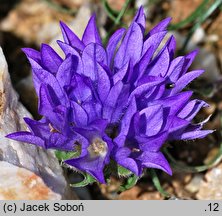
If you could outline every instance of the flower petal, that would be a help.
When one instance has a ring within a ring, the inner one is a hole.
[[[70,55],[63,61],[63,62],[58,69],[58,71],[56,75],[56,78],[60,84],[61,88],[62,87],[69,85],[70,85],[72,78],[77,69],[78,65],[78,58],[76,56]]]
[[[54,113],[54,109],[59,105],[60,105],[59,99],[58,99],[53,91],[53,89],[43,84],[42,86],[41,84],[40,91],[39,106],[38,110],[40,114],[46,117],[49,119],[53,127],[59,131],[61,131],[61,125],[63,125],[64,124],[59,117]]]
[[[49,133],[50,130],[49,125],[49,121],[45,119],[42,119],[38,121],[31,119],[26,117],[25,119],[24,117],[24,120],[28,126],[28,127],[32,133],[33,134],[39,137],[46,138],[46,139],[48,138],[50,134]]]
[[[103,102],[106,100],[109,93],[111,87],[110,80],[110,79],[107,72],[104,67],[101,67],[103,66],[99,64],[97,65],[98,71],[98,78],[97,83],[98,81],[97,87],[98,95],[102,103]]]
[[[103,47],[97,44],[93,44],[91,43],[84,49],[82,54],[82,58],[84,69],[82,73],[86,76],[91,78],[91,80],[96,81],[98,78],[98,63],[102,63],[106,65],[107,63],[107,56],[105,51]]]
[[[141,56],[143,44],[143,34],[140,27],[137,23],[134,22],[129,29],[126,34],[116,54],[114,61],[114,67],[119,69],[120,68],[127,62],[130,60],[131,60],[133,64],[135,64]]]
[[[50,149],[56,149],[62,151],[74,151],[75,149],[75,145],[76,147],[75,141],[77,141],[78,140],[70,139],[66,136],[65,136],[60,133],[51,133],[51,134],[47,143],[47,148]]]
[[[108,65],[111,66],[113,62],[115,52],[117,48],[117,46],[121,39],[125,33],[125,29],[121,28],[122,29],[117,30],[110,38],[107,45],[106,49],[108,62]]]
[[[90,156],[86,156],[88,157],[84,157],[73,159],[68,160],[64,161],[67,164],[75,167],[80,170],[84,172],[87,172],[97,179],[99,182],[105,184],[105,181],[103,171],[105,164],[106,166],[105,160],[106,159],[102,157],[98,157],[95,159],[91,159]]]
[[[145,39],[156,33],[163,31],[165,31],[167,27],[172,19],[173,18],[168,17],[170,18],[167,18],[158,23],[154,28],[150,30]]]
[[[90,44],[91,43],[96,43],[100,45],[102,45],[102,43],[98,30],[96,26],[96,18],[94,14],[90,19],[85,30],[82,38],[82,42],[86,45]]]
[[[123,83],[120,81],[116,83],[111,89],[107,97],[107,100],[104,101],[103,112],[103,118],[109,120],[109,121],[111,120],[111,116],[115,108],[117,100],[121,92],[123,87]]]
[[[169,52],[170,60],[174,60],[173,59],[175,53],[176,47],[176,40],[174,36],[172,35],[168,40],[166,44],[166,45],[168,48]]]
[[[31,48],[22,48],[22,50],[26,55],[27,57],[32,59],[36,62],[41,65],[41,53],[38,51]]]
[[[140,120],[140,124],[141,130],[144,129],[145,129],[144,134],[147,136],[153,136],[157,134],[160,130],[162,126],[164,120],[163,115],[163,107],[162,109],[161,105],[153,105],[155,106],[150,106],[140,111],[140,116],[141,116]]]
[[[114,157],[117,163],[123,167],[130,170],[131,171],[138,176],[139,174],[139,170],[138,165],[135,160],[130,157],[130,153],[131,153],[130,149],[123,147],[121,148],[117,148],[119,149],[115,152]]]
[[[120,121],[122,117],[125,112],[128,105],[126,102],[128,99],[130,91],[130,85],[124,85],[119,95],[116,103],[116,107],[114,109],[112,113],[111,122],[112,123],[116,124],[116,123],[120,122]]]
[[[58,70],[58,69],[62,62],[62,58],[48,45],[46,44],[42,44],[41,49],[41,56],[42,64],[46,70],[50,71],[51,73],[56,74]]]
[[[166,73],[168,69],[170,62],[170,58],[168,48],[166,47],[163,51],[156,56],[148,66],[145,73],[151,76],[160,76],[160,75],[164,76]]]
[[[171,81],[172,82],[176,82],[181,76],[181,72],[183,68],[185,62],[185,58],[183,57],[178,57],[174,59],[171,63],[169,69],[166,74],[163,74],[169,77]]]
[[[139,149],[141,149],[143,151],[158,152],[165,142],[168,137],[168,132],[166,131],[159,133],[153,136],[137,136],[134,138],[138,141],[139,145]]]
[[[37,136],[36,136],[29,132],[21,131],[19,132],[9,134],[6,136],[7,138],[22,142],[24,142],[36,145],[40,147],[41,147],[45,148],[45,144],[44,140]]]
[[[194,70],[196,71],[192,71],[187,73],[180,78],[179,78],[175,84],[175,87],[172,89],[171,94],[171,95],[175,94],[179,92],[184,88],[191,82],[198,77],[205,71],[203,70]]]
[[[167,33],[167,31],[162,31],[164,32],[158,32],[149,37],[145,40],[143,45],[142,56],[146,53],[151,46],[153,47],[153,51],[151,52],[152,56],[156,50],[159,46],[161,42]]]
[[[192,92],[190,91],[186,91],[170,97],[163,99],[156,100],[151,102],[148,102],[147,106],[156,105],[161,105],[166,108],[168,107],[169,109],[169,115],[174,115],[180,111],[183,106],[187,103],[192,94]]]
[[[66,43],[82,51],[84,48],[85,47],[83,43],[73,31],[64,23],[60,21],[60,25],[63,36],[65,43]]]
[[[182,72],[181,76],[182,75],[186,73],[188,69],[191,65],[194,60],[194,59],[196,56],[198,52],[198,50],[195,50],[189,53],[190,54],[185,55],[185,60],[184,67],[182,71]]]
[[[185,132],[178,137],[177,138],[177,139],[182,140],[192,140],[197,138],[201,139],[199,138],[203,138],[205,137],[211,133],[215,132],[213,131],[215,130],[198,130],[196,131],[189,131]]]
[[[65,54],[66,56],[67,54],[67,56],[71,54],[71,55],[75,56],[78,60],[78,65],[76,71],[76,73],[81,74],[83,73],[83,67],[82,58],[81,58],[79,53],[76,49],[72,47],[67,44],[64,43],[60,41],[57,41],[58,44],[61,48]]]
[[[162,170],[170,175],[172,175],[172,171],[169,164],[164,156],[161,152],[153,152],[145,151],[147,152],[143,152],[137,159],[137,160],[141,161],[142,165],[143,166],[149,168],[161,169]]]
[[[131,122],[131,120],[134,114],[136,113],[137,109],[135,98],[132,98],[132,99],[121,121],[120,127],[120,131],[118,136],[114,139],[114,142],[116,142],[118,146],[124,146],[124,142],[127,135],[128,134]]]
[[[160,84],[164,81],[164,79],[160,77],[158,77],[154,79],[150,79],[151,77],[150,75],[148,78],[150,82],[145,82],[145,84],[141,83],[140,84],[137,88],[134,89],[130,95],[129,100],[128,98],[129,102],[135,95],[136,98],[150,90],[152,90],[153,91],[155,86],[159,85]]]
[[[138,9],[137,13],[134,18],[133,22],[136,22],[140,27],[143,33],[144,33],[145,29],[146,19],[145,21],[146,17],[145,16],[143,7],[142,6]]]
[[[88,123],[88,116],[86,112],[79,104],[74,101],[71,103],[72,105],[71,104],[72,108],[72,112],[73,118],[72,116],[74,123],[78,126],[76,127],[86,126]]]

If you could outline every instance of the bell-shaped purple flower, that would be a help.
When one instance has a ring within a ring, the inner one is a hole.
[[[164,171],[171,175],[172,171],[169,164],[161,151],[162,146],[169,140],[186,140],[205,137],[212,130],[202,130],[202,126],[207,120],[198,124],[193,124],[192,121],[200,109],[208,105],[201,100],[191,99],[192,91],[182,91],[188,84],[203,73],[203,69],[187,72],[197,53],[195,50],[185,56],[174,57],[176,46],[175,39],[172,35],[160,50],[159,46],[167,33],[167,27],[171,19],[165,19],[145,34],[145,15],[141,6],[127,31],[126,29],[119,29],[111,36],[106,46],[103,46],[96,24],[95,16],[91,17],[81,40],[64,22],[60,23],[64,41],[57,42],[65,54],[65,58],[60,57],[49,45],[43,44],[39,52],[29,48],[23,49],[27,56],[32,67],[34,85],[39,99],[38,111],[44,117],[38,121],[25,118],[29,131],[18,132],[10,134],[6,137],[16,140],[33,144],[47,149],[51,148],[62,151],[77,152],[79,155],[64,161],[70,166],[83,172],[87,172],[100,182],[105,184],[104,171],[105,166],[109,166],[110,160],[140,176],[145,168],[156,168]]]

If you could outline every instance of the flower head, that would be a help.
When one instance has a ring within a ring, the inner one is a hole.
[[[149,33],[145,35],[145,15],[141,6],[128,30],[122,29],[117,30],[110,38],[107,45],[103,46],[101,39],[96,26],[95,16],[91,17],[81,40],[71,30],[66,24],[60,22],[64,41],[57,42],[65,54],[65,58],[60,57],[49,45],[42,44],[40,52],[29,48],[23,49],[31,63],[33,74],[33,80],[39,100],[38,111],[44,117],[38,121],[25,118],[29,131],[9,134],[8,138],[37,145],[43,148],[64,151],[78,152],[78,155],[65,161],[65,163],[83,172],[89,173],[101,183],[105,183],[104,174],[104,166],[109,166],[110,160],[140,176],[145,168],[158,168],[172,175],[171,168],[160,149],[168,140],[186,140],[204,137],[213,131],[207,130],[201,130],[204,122],[197,124],[191,122],[201,108],[208,105],[201,100],[191,99],[192,91],[182,91],[191,81],[202,74],[204,70],[187,71],[198,52],[194,51],[184,56],[174,57],[176,43],[173,35],[158,52],[158,47],[167,33],[166,29],[171,19],[167,18],[154,27]]]

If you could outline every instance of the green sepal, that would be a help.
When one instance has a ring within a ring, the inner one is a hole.
[[[72,187],[82,187],[86,186],[95,182],[97,182],[95,178],[89,174],[87,173],[80,173],[83,174],[84,178],[83,181],[77,183],[71,184],[69,185]]]
[[[55,153],[56,156],[59,161],[69,160],[68,159],[79,157],[78,156],[81,154],[77,151],[62,151],[56,150]]]
[[[119,187],[119,192],[123,192],[123,191],[131,189],[134,185],[135,186],[139,178],[139,177],[134,174],[133,175],[127,178],[124,184]]]
[[[127,177],[133,174],[132,173],[130,170],[129,170],[119,165],[117,167],[118,176],[121,177]]]

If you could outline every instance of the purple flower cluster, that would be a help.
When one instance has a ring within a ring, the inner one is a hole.
[[[49,45],[42,44],[40,52],[29,48],[23,49],[31,63],[35,88],[39,99],[38,111],[44,117],[38,121],[27,118],[24,119],[30,131],[17,132],[7,135],[8,138],[33,144],[46,149],[54,149],[65,151],[79,152],[78,157],[67,159],[65,163],[83,172],[89,173],[101,183],[105,183],[104,174],[104,167],[110,164],[110,159],[140,177],[145,168],[155,168],[160,169],[171,175],[172,171],[165,157],[161,152],[161,148],[166,141],[173,140],[187,140],[204,137],[213,131],[207,130],[201,130],[204,122],[197,124],[191,122],[201,108],[207,106],[205,102],[195,99],[191,99],[192,91],[182,91],[187,84],[202,74],[204,70],[187,71],[198,52],[194,51],[184,56],[174,57],[176,42],[172,35],[159,51],[156,50],[167,33],[166,29],[171,19],[167,18],[154,27],[149,33],[145,35],[145,15],[141,6],[128,30],[120,29],[113,34],[104,48],[96,26],[95,16],[91,17],[81,40],[61,21],[61,28],[64,41],[57,41],[66,56],[63,60]]]

